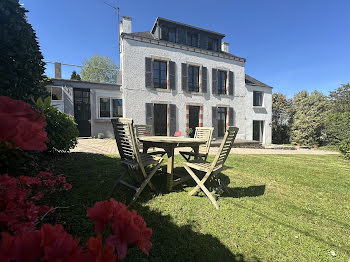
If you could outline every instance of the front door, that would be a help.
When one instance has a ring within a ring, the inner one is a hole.
[[[83,137],[87,137],[91,136],[91,125],[90,121],[91,117],[90,104],[90,89],[86,89],[74,88],[74,115],[78,130],[79,130],[79,136]]]
[[[154,104],[154,120],[153,124],[154,128],[154,134],[157,136],[167,136],[167,104]]]
[[[253,140],[262,142],[263,134],[263,121],[261,121],[253,120]]]
[[[218,107],[217,111],[218,123],[218,137],[223,137],[225,135],[226,129],[226,122],[227,112],[227,108],[223,107]]]
[[[192,130],[192,134],[191,132],[190,137],[194,137],[196,127],[200,126],[199,125],[199,118],[200,106],[189,106],[189,128],[193,129]]]

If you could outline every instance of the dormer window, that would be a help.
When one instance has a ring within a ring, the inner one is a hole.
[[[198,34],[196,33],[191,32],[187,32],[187,45],[195,47],[198,47]]]
[[[168,41],[172,42],[176,42],[176,28],[169,28],[168,33]]]
[[[218,39],[213,39],[215,38],[208,37],[208,50],[218,51]]]

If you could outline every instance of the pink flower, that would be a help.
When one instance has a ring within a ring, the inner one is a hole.
[[[67,184],[63,184],[65,185],[63,186],[65,190],[68,190],[72,188],[72,185],[68,183],[65,183]]]
[[[0,142],[6,141],[11,142],[17,147],[19,147],[25,150],[46,150],[47,148],[45,142],[48,141],[47,135],[44,128],[46,126],[45,117],[41,117],[38,112],[33,109],[30,104],[24,102],[19,100],[14,100],[8,97],[0,96],[0,118],[2,122],[0,126]]]

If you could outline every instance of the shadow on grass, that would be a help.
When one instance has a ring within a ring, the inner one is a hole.
[[[121,165],[119,157],[111,157],[102,155],[81,153],[71,153],[57,160],[55,174],[63,174],[67,177],[67,181],[73,185],[72,189],[51,199],[49,204],[55,206],[74,206],[69,209],[57,210],[56,218],[56,222],[62,224],[72,235],[80,237],[84,243],[89,236],[93,235],[93,225],[90,220],[86,218],[86,212],[87,208],[92,207],[96,201],[102,201],[108,198],[118,176],[125,171]],[[153,209],[143,204],[159,193],[152,193],[147,187],[133,207],[145,220],[148,227],[152,228],[153,232],[151,241],[153,246],[148,257],[137,249],[130,249],[128,253],[127,258],[123,261],[243,261],[247,261],[243,254],[235,254],[228,248],[217,238],[209,234],[202,234],[195,231],[191,225],[176,225],[170,215],[163,215],[158,209]],[[134,192],[124,186],[119,184],[113,193],[113,197],[118,201],[124,202],[132,197]],[[155,185],[163,190],[165,187],[166,176],[161,175],[155,177]],[[251,256],[248,261],[260,261]]]

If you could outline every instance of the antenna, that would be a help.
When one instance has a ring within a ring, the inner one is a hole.
[[[118,32],[118,50],[120,54],[120,16],[119,7],[112,6],[112,5],[106,2],[103,3],[117,11],[117,16],[118,22],[117,20]]]

